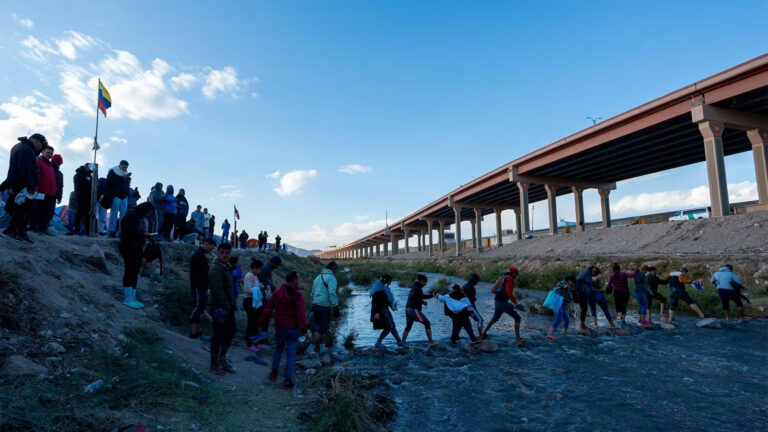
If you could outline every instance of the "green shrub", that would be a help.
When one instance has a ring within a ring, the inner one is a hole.
[[[358,338],[359,334],[356,329],[351,329],[348,333],[344,338],[343,346],[348,349],[354,347],[356,339]]]
[[[440,279],[431,289],[432,293],[440,294],[444,295],[449,293],[451,290],[452,284],[449,280],[445,279]]]
[[[172,326],[181,327],[189,324],[190,306],[190,290],[189,285],[186,279],[174,278],[175,279],[166,278],[162,278],[162,289],[159,293],[160,299],[160,307],[164,320]]]

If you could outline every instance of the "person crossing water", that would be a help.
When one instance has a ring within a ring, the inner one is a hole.
[[[717,292],[721,302],[724,316],[726,321],[730,321],[729,312],[730,301],[733,301],[737,308],[740,317],[743,321],[745,318],[741,295],[740,291],[744,284],[736,274],[732,272],[732,266],[726,265],[720,268],[717,272],[712,275],[710,282],[716,284]]]
[[[469,318],[473,311],[470,301],[465,295],[458,284],[454,284],[451,292],[447,295],[436,294],[437,299],[444,303],[444,312],[452,321],[452,331],[450,340],[451,346],[457,343],[460,332],[462,328],[466,331],[473,344],[478,341],[474,334]]]
[[[418,274],[417,279],[413,284],[409,293],[406,305],[405,313],[406,321],[406,327],[403,333],[402,340],[405,343],[409,334],[414,322],[419,322],[424,326],[426,335],[428,339],[428,343],[430,347],[439,344],[433,340],[430,322],[422,310],[422,306],[427,304],[426,300],[433,297],[433,294],[425,295],[423,289],[427,282],[427,277],[422,274]]]
[[[649,268],[645,265],[642,265],[638,271],[636,270],[634,274],[634,283],[633,294],[638,304],[638,316],[637,320],[639,325],[647,325],[652,324],[650,321],[646,320],[647,313],[649,308],[648,301],[648,289],[646,279],[646,274]]]
[[[557,340],[557,336],[554,336],[554,332],[560,323],[562,322],[563,326],[563,336],[567,335],[570,320],[568,314],[568,307],[572,300],[573,294],[573,287],[576,280],[574,276],[567,276],[555,286],[555,293],[563,298],[562,304],[559,310],[555,311],[555,318],[547,336],[547,340]]]
[[[595,300],[591,297],[592,292],[594,288],[595,282],[593,278],[600,274],[600,269],[594,266],[590,266],[579,273],[576,278],[574,296],[574,301],[578,302],[580,310],[579,316],[580,322],[579,329],[583,331],[589,330],[585,323],[588,309],[588,304],[593,305]],[[594,307],[592,307],[594,321],[597,328],[596,314]],[[608,312],[606,315],[610,321],[610,315]],[[604,294],[601,299],[605,299]]]
[[[525,342],[520,335],[520,327],[521,317],[516,310],[525,312],[526,310],[524,306],[518,302],[514,295],[514,283],[519,273],[515,267],[511,266],[507,272],[500,276],[492,288],[492,293],[495,295],[494,300],[495,311],[491,320],[482,334],[481,339],[486,338],[489,330],[501,317],[505,312],[514,319],[516,342],[519,345]]]
[[[393,317],[390,308],[394,311],[397,311],[397,303],[389,286],[392,281],[392,276],[385,274],[376,281],[369,292],[371,299],[371,320],[374,330],[382,330],[376,342],[375,347],[384,351],[388,350],[382,341],[391,333],[397,342],[398,347],[404,348],[408,348],[407,344],[401,340],[395,325]]]
[[[648,287],[648,307],[646,320],[652,324],[651,313],[654,299],[659,301],[660,305],[660,315],[662,322],[665,317],[664,312],[667,302],[667,298],[662,295],[658,290],[658,286],[662,284],[668,284],[668,280],[660,278],[656,275],[657,267],[652,266],[648,268],[648,272],[646,276],[646,283]]]
[[[674,323],[674,313],[678,306],[680,299],[687,303],[694,312],[702,319],[706,316],[703,313],[698,307],[685,289],[685,285],[693,283],[695,281],[687,279],[688,269],[684,266],[679,270],[671,272],[667,277],[669,285],[670,296],[669,317],[669,322]]]
[[[460,289],[469,300],[473,310],[473,313],[469,316],[477,322],[478,333],[482,335],[483,325],[484,321],[477,308],[476,303],[477,298],[476,287],[480,280],[479,274],[472,273],[466,283]]]
[[[611,328],[616,328],[610,312],[603,288],[603,276],[599,268],[595,267],[591,267],[590,275],[591,273],[593,280],[590,292],[588,296],[588,301],[594,329],[598,329],[597,310],[597,306],[599,305]],[[577,276],[577,282],[579,279]]]

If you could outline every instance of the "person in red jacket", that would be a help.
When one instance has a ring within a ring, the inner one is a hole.
[[[40,178],[40,182],[37,187],[37,192],[43,195],[43,200],[35,200],[35,206],[31,226],[32,230],[37,233],[50,235],[48,232],[48,226],[54,214],[57,193],[56,176],[51,160],[54,153],[53,147],[46,146],[36,161]]]
[[[286,360],[284,380],[282,387],[287,390],[291,390],[294,386],[292,379],[299,337],[306,334],[308,329],[304,298],[299,286],[299,278],[297,272],[290,272],[286,277],[286,282],[270,296],[261,316],[261,329],[267,329],[274,309],[275,315],[275,333],[276,343],[271,370],[269,377],[270,381],[276,381],[283,351],[286,350]]]

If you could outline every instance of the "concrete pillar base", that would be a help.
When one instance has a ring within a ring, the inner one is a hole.
[[[724,159],[722,136],[724,129],[724,124],[720,122],[708,121],[704,121],[699,124],[699,129],[703,137],[711,202],[712,214],[713,217],[722,217],[730,213],[726,174],[725,170]]]

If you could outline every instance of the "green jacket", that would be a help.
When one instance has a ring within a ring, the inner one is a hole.
[[[337,281],[331,269],[323,269],[320,275],[315,278],[312,289],[312,304],[327,307],[338,307],[337,286]]]
[[[209,306],[211,310],[220,309],[225,312],[231,312],[235,310],[236,300],[234,296],[232,269],[228,263],[220,261],[217,257],[213,262],[210,268],[208,276],[209,298]]]

